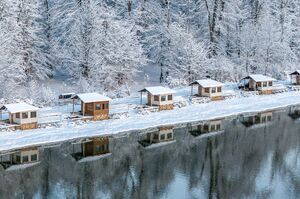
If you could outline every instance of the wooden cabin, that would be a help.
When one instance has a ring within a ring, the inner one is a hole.
[[[72,97],[73,100],[78,99],[81,103],[81,108],[80,115],[85,116],[91,116],[93,120],[102,120],[109,119],[109,102],[111,99],[105,96],[101,95],[97,93],[85,93],[83,94],[77,94],[73,96]],[[74,100],[73,103],[74,105]]]
[[[224,131],[223,120],[224,119],[218,119],[214,120],[208,121],[203,124],[192,126],[191,125],[190,133],[194,136],[198,136],[200,135],[209,133],[220,132]]]
[[[246,77],[241,80],[241,86],[240,84],[239,88],[247,91],[259,91],[260,94],[272,94],[274,82],[276,79],[264,75],[258,74],[253,74],[255,75],[250,75]]]
[[[193,95],[193,86],[196,85],[198,86],[198,94],[196,94],[200,97],[208,97],[212,99],[213,100],[219,100],[223,99],[222,92],[224,84],[220,82],[210,79],[204,79],[200,80],[197,80],[190,84],[192,90],[191,91],[191,95]]]
[[[98,138],[93,138],[89,140],[81,142],[82,143],[73,143],[73,152],[72,156],[78,161],[88,157],[99,156],[110,153],[109,150],[109,138],[107,137],[100,137]]]
[[[300,85],[300,70],[298,70],[294,71],[294,72],[289,74],[291,82],[291,84],[296,85]]]
[[[17,103],[13,104],[7,104],[1,107],[1,111],[7,111],[9,114],[9,123],[12,124],[17,124],[21,130],[32,129],[37,128],[38,118],[38,112],[39,108],[36,107],[28,104],[26,103]]]
[[[155,86],[157,87],[147,87],[139,91],[141,94],[141,104],[142,102],[142,95],[145,91],[147,94],[147,101],[146,105],[151,106],[158,106],[159,108],[159,110],[172,110],[174,106],[173,103],[173,95],[175,92],[175,91],[169,88],[164,87],[160,86]]]

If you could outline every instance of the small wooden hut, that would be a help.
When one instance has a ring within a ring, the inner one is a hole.
[[[174,106],[173,105],[173,95],[175,92],[175,91],[169,88],[164,87],[160,86],[157,86],[153,87],[147,87],[139,91],[141,94],[141,104],[142,102],[142,95],[145,91],[147,94],[147,103],[145,103],[149,106],[158,106],[159,108],[159,110],[172,110]]]
[[[300,70],[297,70],[289,74],[291,80],[291,84],[296,85],[300,85]]]
[[[259,91],[261,95],[262,94],[272,94],[273,89],[274,81],[277,81],[274,78],[259,74],[253,74],[255,75],[250,75],[246,77],[241,80],[241,84],[239,88],[240,88],[247,91]]]
[[[9,114],[9,123],[12,124],[16,124],[21,125],[18,127],[22,130],[31,129],[37,128],[38,116],[38,112],[39,108],[36,107],[28,104],[26,103],[15,103],[13,104],[7,104],[1,107],[0,110],[3,111],[7,111]]]
[[[105,96],[101,95],[97,93],[84,93],[82,94],[77,94],[71,97],[73,100],[73,105],[75,99],[79,99],[81,103],[81,109],[80,114],[83,116],[90,116],[94,119],[92,120],[104,120],[109,118],[109,102],[111,99]]]
[[[190,84],[191,88],[191,95],[193,95],[193,86],[196,85],[198,86],[198,94],[196,94],[200,97],[208,97],[212,99],[213,100],[219,100],[223,99],[222,92],[224,84],[220,82],[210,79],[203,79],[201,80],[197,80]]]

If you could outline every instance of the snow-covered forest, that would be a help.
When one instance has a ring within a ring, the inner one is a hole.
[[[130,87],[134,83],[137,73],[149,64],[159,68],[161,74],[157,77],[163,84],[176,85],[185,85],[196,78],[200,78],[208,75],[222,81],[237,81],[240,77],[250,73],[259,73],[268,74],[278,78],[283,77],[285,71],[299,68],[300,50],[300,0],[294,0],[67,0],[0,0],[0,98],[41,96],[41,93],[51,94],[51,89],[40,86],[41,81],[57,78],[57,74],[62,74],[68,79],[70,84],[78,85],[78,91],[93,91],[104,92],[116,96],[122,96],[130,94]]]

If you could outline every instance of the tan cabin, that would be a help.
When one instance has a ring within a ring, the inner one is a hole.
[[[11,124],[15,124],[19,125],[19,126],[15,128],[20,128],[21,130],[32,129],[37,128],[38,118],[38,112],[39,108],[36,107],[28,104],[26,103],[16,103],[14,104],[7,104],[1,107],[1,111],[7,111],[9,114],[9,123]]]
[[[201,80],[197,80],[190,84],[191,88],[191,95],[193,95],[193,86],[196,85],[198,86],[198,94],[196,94],[200,97],[208,97],[212,99],[213,100],[219,100],[223,99],[222,93],[224,85],[223,83],[210,79],[203,79]]]
[[[164,87],[160,86],[155,86],[157,87],[147,87],[139,91],[141,94],[141,104],[142,102],[142,95],[145,91],[147,94],[147,101],[146,105],[151,106],[158,106],[159,108],[159,110],[172,110],[174,106],[173,103],[173,95],[175,92],[175,91],[169,88]]]
[[[294,71],[294,72],[289,74],[291,82],[291,84],[296,85],[300,85],[300,70],[298,70]]]
[[[93,120],[102,120],[109,119],[109,102],[111,99],[105,96],[101,95],[97,93],[86,93],[82,94],[77,94],[73,96],[72,97],[73,100],[78,99],[80,100],[81,104],[81,109],[80,114],[83,116],[91,116]]]
[[[250,75],[246,77],[241,80],[241,86],[240,84],[239,88],[247,91],[259,91],[260,94],[272,94],[273,88],[274,90],[273,84],[274,86],[274,81],[277,81],[274,78],[259,74],[254,74],[256,75]]]
[[[147,136],[147,140],[151,143],[157,143],[166,142],[174,140],[173,129],[173,127],[161,127],[160,126],[159,131],[152,133],[148,133]]]

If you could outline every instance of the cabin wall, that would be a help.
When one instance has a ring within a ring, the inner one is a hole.
[[[84,146],[84,156],[91,156],[105,154],[109,152],[109,139],[107,138],[100,138],[95,140],[94,140],[91,142],[85,143]]]
[[[82,111],[83,115],[88,116],[93,116],[93,119],[96,120],[101,120],[108,119],[109,117],[109,101],[104,101],[102,102],[85,103],[84,102],[82,106],[84,109]],[[97,110],[97,107],[99,107],[99,110]]]
[[[34,111],[32,111],[32,112],[36,112],[36,116],[35,118],[31,118],[31,112],[29,112],[28,113],[28,118],[26,119],[22,118],[22,113],[20,113],[20,118],[16,118],[16,113],[12,114],[10,114],[10,118],[12,115],[12,123],[19,124],[26,124],[37,123],[38,121],[38,112]]]
[[[298,75],[294,74],[296,75],[292,75],[290,76],[291,80],[291,83],[295,85],[299,85],[300,83],[300,75]]]
[[[159,97],[159,101],[155,101],[154,99],[154,95],[148,94],[148,100],[150,99],[150,104],[149,101],[148,101],[147,105],[164,106],[167,105],[172,105],[173,103],[173,96],[174,98],[173,94],[170,94],[158,95]],[[172,100],[168,100],[168,95],[172,95]],[[165,95],[166,100],[165,101],[161,101],[163,95],[164,97]]]
[[[199,96],[204,97],[217,98],[222,96],[222,92],[223,88],[221,86],[221,92],[218,92],[218,87],[215,87],[216,91],[215,93],[212,93],[212,88],[209,88],[209,93],[205,92],[205,88],[204,88],[200,86],[198,88],[198,94]]]
[[[265,80],[264,82],[260,82],[261,84],[260,88],[258,85],[257,90],[260,91],[264,91],[266,92],[262,94],[271,94],[272,92],[271,93],[272,89],[272,86],[270,86],[269,80],[267,83]],[[267,84],[267,86],[263,86],[263,84],[266,82]],[[272,80],[271,83],[272,81],[272,85],[274,84]]]

